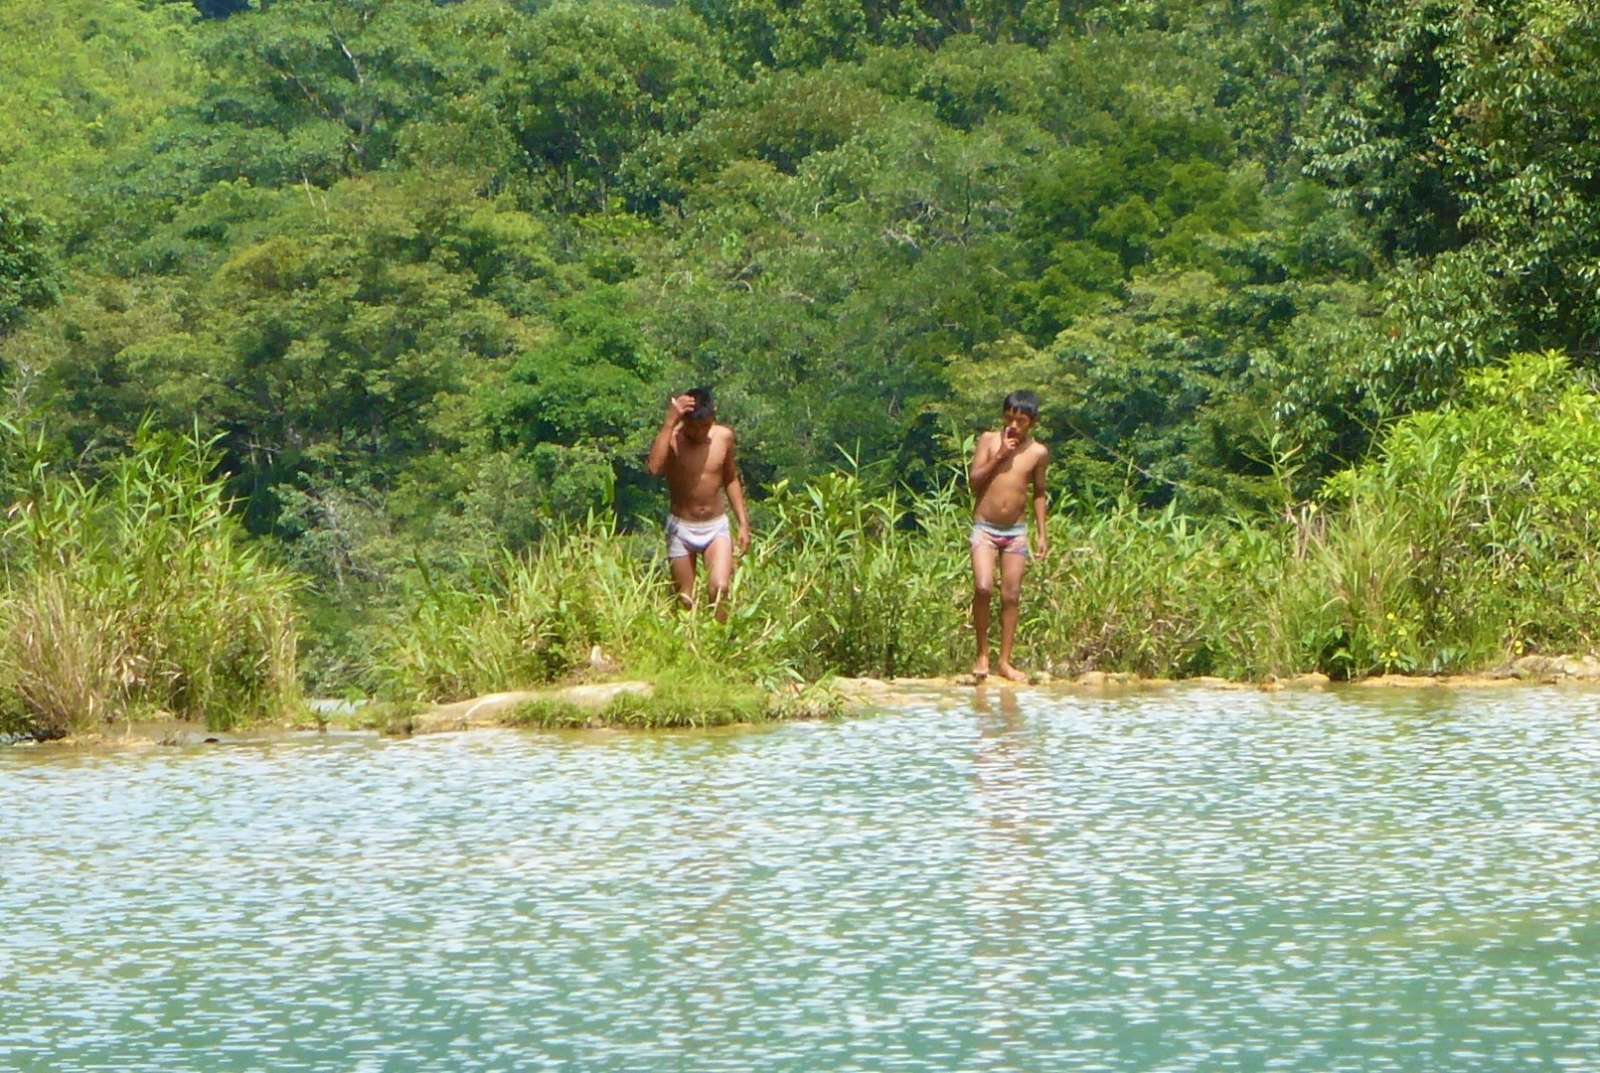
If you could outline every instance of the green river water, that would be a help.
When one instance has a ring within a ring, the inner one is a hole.
[[[1259,693],[1183,689],[1115,698],[988,692],[975,706],[734,732],[634,735],[485,732],[401,740],[336,737],[91,754],[0,747],[0,1069],[25,1071],[839,1071],[1427,1071],[1600,1070],[1600,693],[1562,690]]]

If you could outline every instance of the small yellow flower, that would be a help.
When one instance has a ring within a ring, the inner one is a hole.
[[[1391,622],[1395,621],[1396,615],[1392,612],[1386,613],[1386,620]]]

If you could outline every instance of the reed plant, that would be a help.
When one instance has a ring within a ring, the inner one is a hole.
[[[1331,480],[1320,498],[1270,513],[1196,520],[1174,506],[1152,511],[1127,498],[1060,508],[1051,515],[1051,555],[1028,569],[1017,654],[1027,665],[1059,675],[1109,669],[1165,678],[1210,674],[1257,681],[1317,670],[1342,679],[1387,672],[1439,673],[1487,668],[1527,651],[1588,650],[1600,628],[1600,566],[1592,508],[1600,497],[1599,405],[1557,357],[1524,356],[1475,380],[1465,404],[1404,419],[1387,432],[1374,459]],[[666,677],[716,676],[771,688],[838,675],[901,676],[964,671],[975,650],[970,627],[969,504],[957,469],[932,491],[914,494],[853,463],[804,485],[778,484],[758,507],[758,537],[735,574],[729,622],[675,612],[658,533],[625,534],[598,518],[557,531],[526,556],[505,558],[466,582],[418,581],[412,599],[392,621],[379,658],[396,693],[440,700],[582,672],[594,645],[635,673]]]
[[[143,712],[162,711],[221,729],[250,718],[286,713],[297,699],[295,579],[244,537],[207,443],[144,428],[129,451],[92,484],[55,472],[38,456],[30,468],[0,541],[4,580],[0,606],[0,729],[40,739],[56,738]]]
[[[734,582],[730,638],[758,664],[807,681],[831,674],[885,677],[942,673],[957,656],[969,611],[971,582],[965,550],[970,517],[954,475],[923,496],[890,486],[874,490],[870,478],[853,464],[799,488],[780,482],[765,506],[767,536],[754,549]]]
[[[380,687],[386,695],[432,699],[456,699],[504,687],[557,680],[585,665],[595,644],[634,657],[658,652],[668,632],[659,623],[667,612],[663,569],[652,557],[642,536],[620,533],[613,518],[591,518],[557,528],[525,555],[504,555],[452,575],[442,576],[419,565],[402,583],[400,600],[378,630],[375,643]]]

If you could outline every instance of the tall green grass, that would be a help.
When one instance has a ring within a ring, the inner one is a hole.
[[[1446,673],[1488,668],[1527,652],[1587,652],[1600,632],[1600,401],[1558,355],[1524,355],[1473,378],[1458,405],[1398,421],[1369,462],[1338,475],[1315,501],[1288,505],[1279,513],[1203,519],[1120,501],[1057,504],[1050,519],[1051,556],[1030,566],[1023,589],[1018,662],[1060,676],[1094,670],[1260,680],[1317,670],[1342,679],[1384,672]],[[694,720],[687,704],[717,684],[737,714],[751,696],[834,675],[909,676],[960,673],[972,660],[969,502],[957,468],[933,491],[915,495],[854,464],[804,485],[780,484],[756,505],[756,541],[735,572],[728,622],[675,609],[659,531],[627,532],[599,517],[554,528],[532,549],[443,573],[420,557],[386,604],[352,613],[369,624],[348,651],[362,654],[381,693],[398,700],[444,700],[585,675],[597,646],[611,664],[669,685],[653,710],[616,714],[637,721]],[[94,484],[9,458],[13,502],[0,541],[0,732],[49,738],[157,709],[217,726],[285,710],[296,701],[297,581],[242,535],[205,445],[148,432]]]
[[[0,730],[46,740],[95,728],[109,721],[158,710],[223,728],[245,718],[283,712],[297,699],[295,579],[265,559],[261,547],[246,540],[219,479],[212,475],[217,461],[204,443],[145,430],[133,447],[93,484],[55,473],[41,460],[27,468],[0,542],[5,584],[0,591]],[[28,447],[13,437],[13,449]]]
[[[1256,681],[1318,670],[1340,679],[1387,672],[1441,673],[1486,669],[1527,651],[1587,651],[1600,633],[1600,566],[1592,508],[1600,505],[1600,405],[1557,356],[1522,356],[1477,378],[1459,407],[1408,418],[1391,429],[1374,460],[1331,481],[1323,496],[1274,515],[1202,520],[1121,502],[1060,505],[1051,518],[1051,556],[1030,566],[1023,588],[1018,654],[1023,664],[1059,675],[1105,669],[1165,677],[1215,675]],[[909,495],[848,468],[801,487],[780,484],[758,508],[756,542],[735,573],[729,622],[674,612],[658,534],[625,534],[596,519],[555,533],[525,558],[504,558],[465,581],[418,578],[385,628],[377,657],[392,693],[445,699],[581,673],[593,645],[637,672],[721,675],[770,685],[836,674],[886,676],[954,673],[969,667],[975,645],[970,626],[969,506],[956,475],[929,495]]]
[[[635,673],[700,677],[717,674],[771,686],[839,674],[883,677],[946,674],[964,670],[972,660],[969,509],[953,482],[928,497],[866,489],[860,476],[846,471],[798,489],[780,486],[764,506],[762,531],[735,573],[729,622],[676,612],[657,535],[624,535],[601,521],[571,528],[522,558],[507,558],[471,578],[446,583],[419,578],[408,606],[391,620],[377,648],[390,693],[443,700],[558,679],[584,670],[594,645]],[[1100,511],[1052,518],[1052,555],[1031,567],[1024,585],[1019,654],[1027,664],[1060,674],[1100,668],[1154,675],[1222,674],[1254,678],[1317,667],[1322,643],[1335,629],[1336,611],[1315,594],[1316,559],[1294,557],[1292,530],[1222,524],[1198,525],[1176,513],[1149,513],[1123,502]]]

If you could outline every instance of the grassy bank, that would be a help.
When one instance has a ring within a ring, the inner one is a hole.
[[[1600,575],[1593,507],[1600,499],[1600,404],[1557,355],[1526,355],[1474,379],[1465,404],[1396,422],[1369,463],[1338,475],[1318,499],[1248,516],[1197,518],[1122,501],[1057,504],[1051,518],[1051,555],[1028,570],[1019,640],[1020,663],[1060,676],[1090,670],[1257,680],[1318,671],[1340,679],[1390,672],[1437,674],[1486,670],[1529,652],[1590,652],[1600,634]],[[693,725],[783,717],[793,688],[831,675],[888,677],[957,674],[971,662],[968,499],[954,467],[943,487],[914,496],[855,470],[837,471],[801,488],[779,484],[756,505],[757,539],[736,574],[729,622],[674,612],[659,535],[596,518],[551,529],[529,551],[442,570],[417,566],[392,578],[372,605],[350,609],[358,628],[340,636],[343,651],[359,658],[365,688],[397,702],[436,701],[619,671],[659,683],[648,705],[623,698],[602,719],[621,726]],[[5,586],[0,598],[0,731],[47,738],[156,709],[221,725],[286,712],[296,701],[297,580],[242,537],[203,447],[148,435],[93,486],[24,466],[4,542]],[[581,714],[548,705],[520,716],[529,725],[575,725]]]
[[[1488,669],[1526,652],[1588,651],[1600,632],[1600,588],[1591,507],[1600,497],[1600,406],[1557,355],[1526,355],[1476,378],[1463,405],[1397,422],[1372,461],[1331,481],[1320,499],[1264,516],[1199,519],[1122,502],[1059,505],[1051,520],[1051,556],[1029,568],[1018,649],[1023,664],[1061,674],[1093,669],[1166,677],[1209,675],[1254,680],[1318,671],[1340,679],[1390,672],[1437,674]],[[401,695],[452,698],[580,671],[595,645],[633,672],[716,674],[769,686],[830,675],[943,675],[965,669],[971,658],[968,508],[956,476],[930,496],[873,490],[858,472],[836,472],[804,488],[777,487],[759,508],[759,535],[736,578],[728,624],[673,614],[657,534],[621,534],[610,522],[594,521],[549,535],[528,557],[505,559],[464,580],[415,579],[373,650],[387,690]]]

